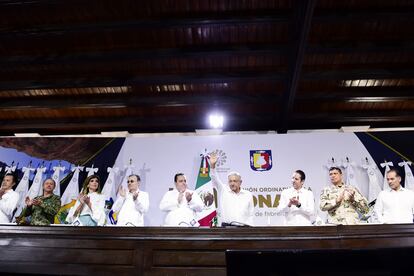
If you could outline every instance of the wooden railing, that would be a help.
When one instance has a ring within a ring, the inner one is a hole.
[[[40,227],[0,226],[0,273],[59,274],[82,275],[101,274],[121,275],[226,275],[226,262],[225,253],[226,249],[247,250],[307,249],[377,249],[414,247],[414,225],[360,225],[354,226],[292,227],[219,228],[206,229],[202,228],[118,227],[79,227],[61,226]]]

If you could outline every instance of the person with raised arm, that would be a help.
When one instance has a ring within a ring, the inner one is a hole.
[[[242,178],[238,172],[230,172],[227,177],[228,183],[226,186],[219,177],[216,171],[216,165],[218,158],[216,154],[211,154],[209,159],[211,171],[210,176],[213,182],[217,187],[219,196],[218,200],[219,210],[219,218],[222,225],[231,224],[229,225],[251,226],[255,225],[253,219],[254,213],[254,203],[252,194],[248,191],[241,188]]]

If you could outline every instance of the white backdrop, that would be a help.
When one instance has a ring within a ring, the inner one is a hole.
[[[148,192],[150,197],[150,208],[145,220],[145,226],[157,226],[162,225],[165,214],[159,210],[158,206],[162,196],[170,187],[174,187],[173,177],[176,172],[184,172],[187,176],[187,182],[190,189],[194,189],[200,162],[200,153],[206,149],[210,152],[216,150],[222,150],[226,158],[225,163],[219,167],[220,175],[223,181],[226,181],[227,172],[235,170],[241,173],[243,182],[242,187],[251,190],[254,196],[271,197],[272,204],[283,188],[291,187],[290,181],[293,171],[300,169],[306,173],[305,186],[311,188],[314,193],[317,207],[319,203],[319,195],[324,186],[329,184],[326,166],[332,157],[339,161],[348,157],[357,164],[355,168],[356,178],[360,184],[361,191],[364,195],[368,195],[368,177],[366,173],[360,166],[366,157],[372,162],[372,158],[358,138],[352,133],[311,133],[307,134],[248,134],[226,135],[196,136],[172,136],[133,137],[127,138],[116,160],[115,167],[124,168],[132,157],[132,164],[136,167],[132,170],[141,176],[142,180],[141,189]],[[276,206],[267,206],[262,202],[255,207],[255,225],[283,225],[283,218],[274,214]],[[250,150],[272,150],[273,167],[268,171],[253,171],[250,166]],[[323,219],[325,215],[316,207],[318,213]],[[378,178],[382,176],[378,170]]]

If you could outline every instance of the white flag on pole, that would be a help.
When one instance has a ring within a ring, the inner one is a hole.
[[[375,200],[382,189],[381,186],[380,181],[377,174],[377,169],[378,169],[375,163],[370,164],[368,161],[364,163],[363,162],[362,167],[366,170],[368,177],[369,181],[368,186],[369,184],[368,195],[368,201],[371,202]]]
[[[51,178],[55,181],[56,185],[55,189],[54,190],[54,194],[58,195],[59,196],[61,195],[60,186],[61,177],[61,173],[65,171],[66,168],[63,166],[58,165],[58,166],[53,167],[54,172]]]
[[[11,173],[15,172],[15,171],[17,167],[16,165],[12,165],[15,163],[13,162],[11,166],[10,167],[8,166],[5,167],[5,174]]]
[[[72,167],[71,170],[73,173],[73,175],[61,198],[61,202],[62,206],[66,205],[70,203],[74,200],[76,200],[79,194],[79,173],[85,168],[82,166],[75,166],[77,167]]]
[[[386,177],[387,172],[390,170],[390,166],[394,166],[393,163],[394,162],[388,162],[384,161],[386,162],[380,164],[383,169],[385,166],[384,178],[383,185],[382,189],[384,190],[388,188],[389,187]]]
[[[15,221],[15,217],[20,215],[20,214],[22,210],[25,205],[25,200],[26,196],[28,193],[29,187],[30,173],[35,171],[35,169],[29,166],[27,167],[23,167],[22,170],[24,173],[22,178],[18,184],[15,191],[19,193],[19,199],[17,207],[17,210],[13,219],[13,223]]]
[[[413,191],[414,191],[414,179],[411,168],[410,167],[412,164],[412,162],[408,161],[403,161],[397,164],[401,167],[404,167],[405,173],[405,182],[404,187]]]
[[[347,160],[342,163],[342,167],[344,167],[346,175],[345,183],[348,185],[351,185],[355,187],[361,192],[361,188],[359,184],[356,180],[356,177],[354,167],[356,165],[353,161],[352,163],[348,157],[345,159]]]
[[[45,173],[46,169],[42,164],[40,168],[39,166],[36,170],[36,172],[32,185],[29,190],[27,196],[31,199],[32,199],[38,196],[42,195],[43,191],[42,189],[43,175]]]
[[[112,209],[112,205],[113,205],[116,199],[117,194],[116,185],[116,177],[119,171],[119,168],[115,167],[113,168],[109,167],[108,166],[107,171],[109,174],[103,188],[102,193],[105,197],[106,202],[105,207],[105,212],[107,221],[106,223],[110,225],[112,224],[112,225],[116,224],[116,218],[115,214]],[[107,205],[107,202],[111,203]]]
[[[132,174],[133,174],[133,170],[135,166],[131,164],[131,161],[130,164],[126,165],[125,168],[125,173],[120,184],[119,185],[123,185],[122,186],[125,191],[128,191],[128,185],[127,181],[129,176]],[[118,196],[118,190],[119,186],[117,185],[118,187],[117,186],[116,190]]]
[[[102,192],[105,196],[105,199],[109,200],[111,197],[115,202],[117,192],[116,189],[116,185],[115,180],[116,182],[116,177],[119,171],[119,168],[115,167],[114,168],[108,167],[107,170],[108,174],[109,173],[106,181],[103,187]]]
[[[94,165],[90,166],[92,167],[88,167],[86,168],[86,172],[88,172],[87,178],[88,177],[97,173],[99,169],[100,168],[94,168]]]

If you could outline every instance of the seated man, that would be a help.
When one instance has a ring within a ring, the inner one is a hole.
[[[219,216],[221,223],[237,225],[239,224],[253,226],[254,206],[252,194],[249,191],[241,189],[242,178],[240,174],[236,172],[231,172],[228,176],[228,185],[224,185],[218,176],[215,168],[218,157],[214,154],[210,156],[210,164],[211,170],[210,175],[214,184],[218,186],[219,200]]]
[[[329,212],[327,222],[331,224],[336,224],[351,225],[360,223],[359,213],[364,214],[368,213],[369,209],[367,199],[354,187],[350,185],[345,185],[342,181],[342,172],[340,168],[336,167],[331,167],[329,170],[329,175],[332,185],[323,189],[320,199],[320,210]]]
[[[381,191],[376,199],[376,203],[374,209],[377,216],[378,222],[383,223],[413,223],[414,203],[414,192],[405,188],[401,187],[401,177],[399,172],[395,169],[392,169],[386,173],[386,178],[390,188],[386,190]]]
[[[14,174],[9,173],[4,176],[1,186],[0,191],[0,223],[10,223],[12,219],[13,213],[17,206],[19,199],[19,194],[12,189],[16,182]]]
[[[175,185],[175,189],[167,192],[163,197],[160,203],[159,208],[163,211],[168,212],[166,216],[164,226],[190,226],[197,227],[200,225],[196,219],[196,212],[199,212],[203,209],[204,205],[201,199],[194,191],[187,189],[186,176],[182,173],[177,173],[174,177]]]
[[[291,187],[282,191],[280,200],[278,206],[276,210],[277,213],[283,213],[285,216],[285,225],[289,225],[300,226],[298,225],[307,226],[312,225],[311,216],[313,216],[315,212],[314,207],[314,197],[312,192],[302,187],[304,183],[306,177],[304,172],[300,170],[296,170],[293,174],[292,179],[292,183],[293,187]]]
[[[119,190],[119,195],[113,206],[112,210],[115,212],[119,212],[117,218],[117,225],[122,226],[144,226],[144,214],[148,211],[149,205],[149,198],[148,193],[143,191],[139,190],[140,182],[140,177],[134,174],[129,176],[127,181],[128,185],[128,194],[123,188],[121,184]]]

